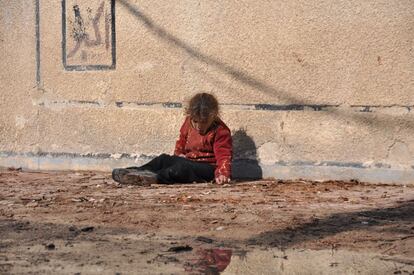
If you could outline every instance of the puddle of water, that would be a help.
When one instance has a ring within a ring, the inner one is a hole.
[[[414,266],[410,260],[390,258],[388,256],[376,254],[361,253],[343,250],[296,250],[292,249],[284,251],[273,249],[267,250],[256,250],[250,251],[242,255],[233,255],[226,268],[219,274],[376,274],[414,274]]]

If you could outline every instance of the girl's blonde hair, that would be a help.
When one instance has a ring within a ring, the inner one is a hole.
[[[219,105],[217,100],[215,96],[211,94],[207,93],[197,93],[190,99],[185,110],[185,115],[189,116],[192,118],[196,118],[203,121],[207,120],[212,117],[216,118],[219,114]]]

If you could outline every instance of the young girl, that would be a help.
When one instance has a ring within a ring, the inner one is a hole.
[[[216,184],[222,184],[230,181],[231,177],[232,144],[231,133],[229,129],[219,117],[219,108],[217,99],[213,95],[206,93],[198,93],[191,98],[185,110],[186,118],[180,130],[180,136],[176,143],[174,154],[173,156],[162,154],[146,164],[140,167],[129,167],[125,169],[114,169],[112,173],[113,179],[119,183],[144,185],[148,185],[152,183],[164,183],[168,184],[177,183],[208,182],[215,180]]]

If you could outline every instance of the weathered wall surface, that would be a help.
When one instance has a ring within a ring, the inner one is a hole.
[[[173,1],[101,0],[21,1],[0,1],[0,44],[1,49],[0,78],[0,166],[23,166],[32,169],[90,169],[109,170],[113,167],[141,163],[160,153],[171,153],[183,118],[182,105],[194,92],[205,91],[215,93],[222,104],[222,116],[233,131],[236,147],[235,158],[251,161],[236,163],[235,174],[247,176],[243,165],[247,165],[254,173],[281,178],[344,179],[408,183],[414,182],[414,2],[410,0],[330,1],[252,1]]]

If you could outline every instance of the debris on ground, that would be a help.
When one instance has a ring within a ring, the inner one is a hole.
[[[261,258],[274,265],[281,264],[288,268],[287,261],[304,262],[312,252],[327,261],[314,263],[325,273],[340,273],[347,268],[375,275],[377,265],[383,267],[383,272],[390,274],[401,272],[409,275],[414,269],[414,185],[380,184],[370,184],[357,181],[340,181],[312,182],[304,180],[286,181],[271,179],[249,182],[235,182],[227,186],[221,186],[209,183],[193,184],[159,185],[145,187],[118,185],[112,181],[110,173],[86,171],[82,172],[60,172],[28,171],[16,168],[0,170],[0,273],[54,273],[85,274],[102,272],[127,274],[140,270],[143,274],[164,273],[182,274],[185,270],[194,274],[210,272],[236,274],[242,266]],[[350,259],[365,259],[365,263],[360,263]],[[265,269],[257,269],[265,275]]]

